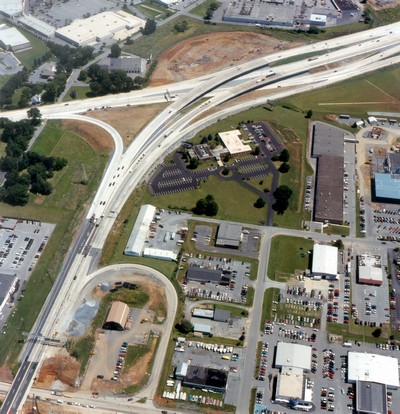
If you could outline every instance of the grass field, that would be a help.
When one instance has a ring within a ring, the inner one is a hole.
[[[400,78],[399,67],[397,66],[389,69],[377,71],[373,73],[360,76],[356,78],[345,81],[339,84],[328,87],[305,94],[298,95],[282,100],[282,104],[288,103],[301,110],[313,109],[313,118],[322,117],[327,114],[338,114],[345,113],[353,116],[366,117],[368,111],[390,111],[395,112],[399,110],[400,96]]]
[[[25,31],[18,25],[18,30],[30,41],[32,48],[28,50],[17,53],[16,56],[27,69],[30,70],[32,69],[35,58],[42,57],[49,49],[44,42],[29,32]]]
[[[29,331],[35,321],[57,275],[61,264],[72,240],[73,232],[77,225],[82,206],[91,196],[94,189],[98,185],[107,157],[106,153],[96,154],[88,145],[75,135],[68,133],[61,128],[61,123],[57,121],[49,121],[32,149],[46,155],[54,155],[66,157],[69,163],[61,172],[57,172],[52,180],[54,187],[53,193],[45,199],[31,195],[28,203],[25,207],[11,206],[0,202],[0,210],[4,216],[17,217],[44,221],[57,224],[55,230],[25,288],[24,298],[15,307],[15,315],[9,318],[7,334],[0,337],[0,347],[2,351],[0,357],[0,366],[7,358],[12,365],[15,361],[23,344],[17,344],[22,331]],[[82,162],[87,163],[89,184],[82,189],[71,180]]]
[[[347,226],[331,224],[326,227],[323,230],[325,234],[332,234],[343,235],[348,236],[350,233],[350,228]]]
[[[296,270],[300,270],[304,271],[309,266],[309,256],[308,251],[312,250],[314,241],[298,237],[282,236],[274,236],[272,239],[269,259],[268,272],[268,277],[273,280],[286,281],[291,278]]]
[[[198,16],[203,18],[206,14],[207,11],[210,5],[213,3],[221,4],[221,2],[213,0],[206,0],[206,1],[202,3],[194,8],[190,10],[190,13]]]
[[[262,311],[262,316],[260,326],[260,331],[263,332],[264,330],[265,323],[268,321],[272,321],[273,319],[272,309],[273,301],[277,301],[279,297],[280,290],[276,288],[269,288],[265,290],[264,295]]]
[[[173,13],[173,12],[166,7],[164,7],[160,4],[152,1],[145,1],[141,3],[134,6],[144,14],[147,18],[161,20],[165,18],[169,15]]]
[[[232,315],[234,315],[239,318],[243,318],[247,316],[248,313],[246,309],[239,307],[228,305],[223,304],[219,303],[217,303],[214,305],[214,309],[218,309],[230,311]]]
[[[87,97],[86,93],[90,92],[90,87],[88,86],[74,86],[70,88],[66,94],[63,100],[63,102],[67,102],[80,99],[86,99]],[[77,95],[76,99],[73,99],[70,95],[70,94],[72,90],[75,90],[77,94]]]

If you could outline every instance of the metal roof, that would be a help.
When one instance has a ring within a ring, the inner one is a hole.
[[[194,332],[199,332],[208,334],[211,333],[212,327],[212,326],[206,324],[202,324],[196,323],[194,325],[193,323],[193,328]]]
[[[214,310],[208,309],[195,308],[192,315],[194,317],[204,318],[211,319],[214,317]]]
[[[5,45],[8,47],[14,47],[22,45],[29,44],[30,43],[28,39],[14,27],[8,27],[4,25],[6,27],[0,27],[0,41]]]
[[[375,173],[374,177],[375,187],[375,194],[376,198],[383,199],[387,199],[400,200],[400,175],[394,175],[386,173]]]
[[[318,244],[314,244],[312,263],[312,273],[318,275],[328,275],[337,276],[338,270],[338,248],[333,246]]]
[[[387,389],[385,384],[379,384],[374,382],[362,381],[356,381],[356,408],[357,412],[379,414],[387,414]]]
[[[106,320],[103,326],[111,328],[115,325],[119,328],[124,329],[129,313],[129,307],[124,302],[116,301],[112,303],[107,316]]]

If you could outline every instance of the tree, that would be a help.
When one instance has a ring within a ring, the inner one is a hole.
[[[310,109],[309,109],[306,114],[305,117],[305,118],[310,119],[313,115],[313,111]]]
[[[382,333],[382,329],[380,328],[375,329],[372,333],[372,335],[374,338],[378,338],[380,337]]]
[[[189,25],[186,20],[184,20],[179,22],[174,25],[174,30],[179,33],[182,33],[189,29]]]
[[[292,195],[292,191],[288,186],[282,185],[278,187],[277,188],[273,193],[275,200],[275,202],[272,207],[275,212],[276,210],[278,214],[283,214],[289,206],[289,200]]]
[[[226,166],[222,171],[221,174],[225,176],[227,176],[229,174],[229,170]]]
[[[261,197],[259,197],[254,204],[254,207],[258,208],[262,208],[266,205],[266,201]]]
[[[72,89],[70,93],[71,94],[69,94],[72,99],[76,99],[77,97],[77,93],[75,89]]]
[[[1,200],[7,203],[15,206],[17,205],[22,206],[27,204],[29,198],[28,191],[28,186],[23,184],[16,184],[6,188],[3,187],[0,191],[0,196]]]
[[[344,249],[344,245],[341,239],[337,239],[333,244],[333,246],[339,248],[337,249],[342,250]]]
[[[290,169],[290,165],[288,163],[284,162],[283,162],[279,168],[278,171],[281,173],[287,173]]]
[[[157,25],[155,20],[153,19],[147,19],[146,22],[145,26],[141,31],[143,35],[149,35],[155,32]]]
[[[114,43],[111,47],[111,51],[110,56],[112,58],[116,58],[120,57],[121,53],[121,49],[118,43]]]
[[[36,107],[31,107],[27,112],[28,119],[32,119],[31,120],[32,125],[36,125],[40,124],[40,120],[42,117],[42,116],[39,109]]]
[[[290,154],[288,150],[289,149],[284,148],[280,154],[279,157],[279,161],[284,162],[288,162],[290,158]]]
[[[255,146],[253,153],[253,154],[257,156],[259,155],[261,151],[259,146],[257,146],[259,145]]]
[[[198,158],[194,157],[193,156],[190,160],[188,167],[188,168],[193,170],[197,168],[199,164],[199,162]]]
[[[215,216],[218,212],[219,207],[215,200],[213,196],[209,194],[205,198],[199,199],[196,203],[196,205],[192,210],[195,214],[200,215]]]
[[[181,322],[176,325],[176,327],[180,333],[187,334],[193,331],[193,324],[189,321],[185,319],[182,319]]]

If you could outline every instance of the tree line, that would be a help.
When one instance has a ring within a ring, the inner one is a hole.
[[[28,115],[29,119],[13,122],[5,118],[0,118],[0,126],[3,130],[0,140],[6,143],[6,155],[0,159],[0,170],[6,173],[4,185],[0,190],[0,200],[11,205],[27,205],[29,198],[29,192],[36,194],[49,195],[52,191],[52,186],[47,180],[53,176],[55,171],[59,171],[65,167],[67,163],[66,159],[59,157],[50,157],[44,156],[32,151],[27,151],[29,143],[34,134],[35,128],[33,127],[41,121],[38,115],[37,108],[31,108],[35,111],[28,111]]]

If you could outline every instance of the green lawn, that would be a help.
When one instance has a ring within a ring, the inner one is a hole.
[[[87,97],[86,93],[90,92],[90,87],[88,86],[72,86],[66,94],[63,100],[63,102],[67,102],[80,99],[86,99]],[[77,94],[77,95],[76,99],[73,99],[70,94],[72,90],[75,90]]]
[[[3,88],[3,87],[11,76],[12,75],[1,75],[0,78],[0,89]]]
[[[145,1],[141,3],[134,6],[148,18],[153,19],[160,20],[165,18],[172,13],[167,7],[163,7],[161,4],[151,1]]]
[[[323,229],[323,232],[326,234],[332,234],[343,235],[348,236],[350,233],[350,229],[348,226],[344,226],[340,225],[331,224],[329,225]]]
[[[17,53],[16,56],[27,69],[30,70],[32,69],[35,58],[42,57],[49,49],[44,42],[29,32],[24,30],[18,25],[18,30],[30,41],[32,48],[28,50]]]
[[[271,321],[273,320],[273,316],[272,309],[273,301],[278,301],[280,292],[280,290],[276,288],[269,288],[265,290],[264,295],[262,311],[262,316],[260,326],[260,331],[264,331],[265,324],[267,321]]]
[[[221,2],[214,0],[206,0],[206,1],[202,3],[194,8],[190,10],[190,14],[191,13],[203,18],[206,14],[207,11],[209,7],[212,3],[222,4]]]
[[[272,239],[269,259],[268,272],[268,277],[273,280],[286,281],[291,278],[296,270],[303,271],[308,268],[309,262],[309,256],[308,251],[313,250],[313,241],[304,238],[285,236],[274,236]]]
[[[15,307],[15,315],[9,318],[7,334],[0,337],[0,346],[2,350],[0,358],[0,366],[9,357],[10,365],[14,363],[23,345],[16,342],[21,339],[21,331],[29,331],[34,323],[58,273],[59,269],[71,242],[74,231],[79,223],[79,216],[82,210],[82,205],[89,200],[101,177],[108,156],[104,153],[97,154],[83,141],[78,137],[62,129],[60,121],[49,121],[33,147],[34,150],[47,155],[54,155],[66,157],[69,164],[61,171],[56,173],[52,181],[54,188],[53,193],[45,199],[31,195],[29,202],[26,206],[11,206],[0,202],[0,209],[2,215],[43,221],[57,224],[52,236],[30,278],[25,287],[24,297]],[[81,186],[73,182],[73,178],[82,163],[86,164],[89,181],[88,186]],[[91,345],[84,343],[83,348]]]
[[[232,315],[233,315],[239,318],[243,318],[247,316],[247,310],[243,308],[234,306],[217,303],[214,305],[214,309],[218,309],[230,311]]]

